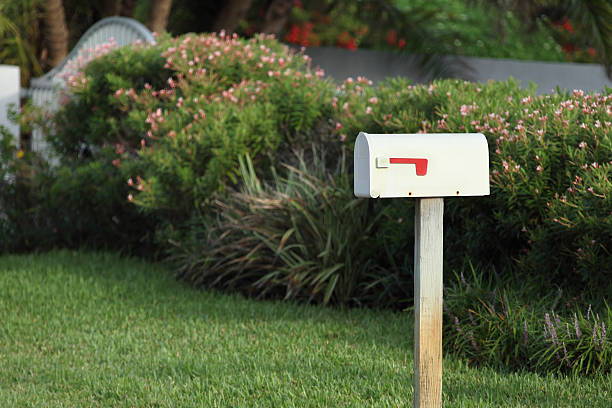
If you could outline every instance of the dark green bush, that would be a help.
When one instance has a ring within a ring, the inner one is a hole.
[[[0,193],[0,251],[42,250],[57,247],[79,248],[84,247],[111,249],[134,254],[152,256],[155,220],[151,216],[143,214],[126,200],[129,189],[119,171],[110,161],[91,161],[78,166],[63,166],[56,169],[51,168],[36,154],[19,150],[4,141],[0,150],[7,166],[4,171]]]

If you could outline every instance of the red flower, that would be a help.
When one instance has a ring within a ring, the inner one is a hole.
[[[597,53],[597,52],[593,47],[589,47],[587,50],[588,55],[592,57],[594,57]]]
[[[303,6],[301,2],[302,1],[296,0],[294,2],[294,7],[298,8],[299,9],[303,9]]]
[[[387,43],[392,46],[396,44],[397,36],[397,34],[395,30],[390,30],[387,34],[386,39]]]
[[[284,40],[290,43],[298,43],[300,42],[301,34],[301,30],[299,26],[297,25],[293,25],[290,30],[286,35]]]
[[[348,42],[346,44],[346,48],[350,50],[355,50],[358,48],[356,42],[355,38],[350,38]]]
[[[350,42],[350,34],[346,31],[344,31],[340,33],[337,39],[337,46],[340,47],[345,47],[348,43],[349,40]]]
[[[406,44],[406,42],[404,38],[400,38],[398,42],[398,46],[400,49],[404,47]]]
[[[567,31],[571,33],[575,32],[573,27],[569,21],[570,20],[566,17],[565,16],[563,23],[563,28]]]
[[[574,52],[575,50],[575,46],[576,45],[567,43],[562,46],[563,51],[568,54]]]

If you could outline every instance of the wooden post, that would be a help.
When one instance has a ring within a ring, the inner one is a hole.
[[[443,198],[420,198],[416,200],[415,225],[414,291],[415,312],[414,341],[414,359],[415,363],[414,380],[414,391],[415,395],[414,406],[418,408],[440,408],[442,395],[442,280],[443,258]]]

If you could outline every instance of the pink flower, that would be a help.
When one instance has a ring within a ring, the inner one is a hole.
[[[540,165],[539,164],[536,168],[536,169],[538,172],[542,172],[543,170],[542,166]]]
[[[476,103],[471,104],[473,105],[462,105],[460,108],[461,116],[464,117],[468,115],[468,114],[472,112],[472,110],[477,109],[478,105],[477,107]]]
[[[582,149],[584,149],[587,145],[587,143],[583,141],[579,144],[579,148]]]
[[[365,112],[366,114],[370,114],[372,112],[372,108],[369,106],[367,106]]]
[[[133,196],[131,193],[127,195],[129,196],[127,197],[128,201],[133,202]]]
[[[335,129],[338,130],[342,128],[344,126],[339,122],[337,122],[336,125]]]
[[[133,178],[129,178],[127,182],[127,183],[129,186],[133,186],[134,184],[133,180],[131,179]]]
[[[373,104],[377,104],[378,101],[376,97],[373,97],[369,99],[369,102]]]

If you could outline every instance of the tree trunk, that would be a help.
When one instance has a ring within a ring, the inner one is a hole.
[[[293,0],[273,0],[266,13],[264,24],[261,30],[264,33],[277,35],[281,32],[288,20],[293,6]]]
[[[48,64],[53,67],[59,64],[68,55],[68,44],[69,32],[66,24],[65,13],[62,0],[47,0],[45,4],[44,15],[45,37],[45,41],[48,51]]]
[[[213,31],[217,32],[223,30],[227,32],[233,32],[241,21],[246,15],[251,5],[252,0],[229,0],[219,14],[213,25]]]
[[[102,13],[104,17],[115,16],[133,17],[136,4],[136,0],[104,0],[103,5],[103,9]]]
[[[151,8],[149,18],[147,25],[151,31],[158,33],[165,31],[167,24],[172,5],[172,0],[151,0]]]
[[[103,9],[102,13],[104,17],[115,16],[119,14],[119,10],[121,5],[121,0],[104,0],[103,5]]]
[[[133,18],[137,0],[122,0],[120,9],[119,14],[121,16]]]

